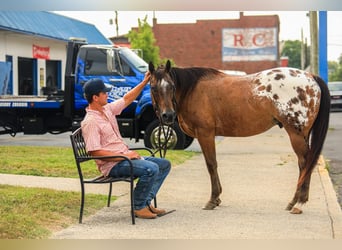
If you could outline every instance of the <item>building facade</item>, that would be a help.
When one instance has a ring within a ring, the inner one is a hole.
[[[158,24],[156,18],[153,19],[153,32],[156,39],[156,44],[160,49],[160,54],[161,58],[166,58],[173,59],[177,66],[182,67],[200,66],[205,67],[211,67],[224,70],[237,70],[252,73],[262,70],[279,66],[280,65],[279,54],[279,18],[277,15],[255,16],[245,16],[241,11],[238,19],[216,20],[199,20],[195,23],[181,24]]]

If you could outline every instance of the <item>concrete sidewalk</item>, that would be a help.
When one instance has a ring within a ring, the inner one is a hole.
[[[342,239],[342,213],[328,174],[324,167],[324,161],[320,158],[320,163],[313,173],[311,182],[309,202],[303,207],[303,215],[293,215],[284,209],[294,194],[298,176],[297,161],[285,131],[275,128],[261,135],[245,138],[226,138],[220,141],[217,146],[217,156],[222,187],[221,205],[212,211],[202,210],[202,206],[208,201],[210,193],[210,183],[204,160],[203,155],[196,156],[181,165],[173,167],[158,196],[158,207],[177,210],[173,213],[153,220],[136,219],[136,225],[132,226],[129,211],[128,184],[114,184],[114,194],[121,196],[110,208],[105,207],[93,216],[84,219],[84,224],[76,224],[53,234],[52,238],[59,239]],[[58,178],[52,180],[48,178],[4,175],[0,175],[0,184],[40,186],[65,190],[79,190],[79,184],[78,180]],[[87,185],[87,192],[102,193],[108,191],[96,185]],[[27,177],[29,184],[24,183]]]

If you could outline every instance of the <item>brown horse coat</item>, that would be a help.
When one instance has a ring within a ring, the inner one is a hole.
[[[300,171],[296,192],[294,197],[286,209],[291,210],[297,202],[302,204],[308,200],[308,193],[311,173],[319,157],[328,128],[330,105],[330,96],[326,85],[321,78],[300,70],[291,68],[276,68],[245,76],[231,76],[210,68],[171,68],[169,61],[166,66],[155,70],[154,66],[150,63],[151,81],[151,94],[160,118],[166,124],[172,123],[176,114],[181,128],[187,134],[198,139],[204,155],[211,180],[212,188],[211,198],[204,208],[211,209],[220,204],[219,196],[222,190],[217,171],[217,165],[215,147],[215,136],[244,137],[262,133],[274,126],[284,127],[288,134],[293,148],[298,158],[298,163]]]

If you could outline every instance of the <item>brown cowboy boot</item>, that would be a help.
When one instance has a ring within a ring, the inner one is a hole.
[[[150,204],[151,205],[148,205],[149,210],[154,214],[158,215],[158,216],[162,215],[166,213],[166,210],[162,209],[155,208],[155,207]]]
[[[144,208],[139,210],[135,210],[134,213],[136,217],[146,219],[155,219],[157,216],[157,214],[152,213],[148,207],[146,207]]]

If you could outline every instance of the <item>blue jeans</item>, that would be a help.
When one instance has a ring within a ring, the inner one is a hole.
[[[163,158],[145,157],[145,160],[132,160],[133,166],[133,172],[134,176],[139,178],[134,190],[134,209],[139,210],[149,205],[156,195],[166,177],[170,171],[171,165],[169,161]],[[114,166],[110,171],[109,176],[116,177],[121,177],[130,176],[130,169],[128,161],[121,161]]]

